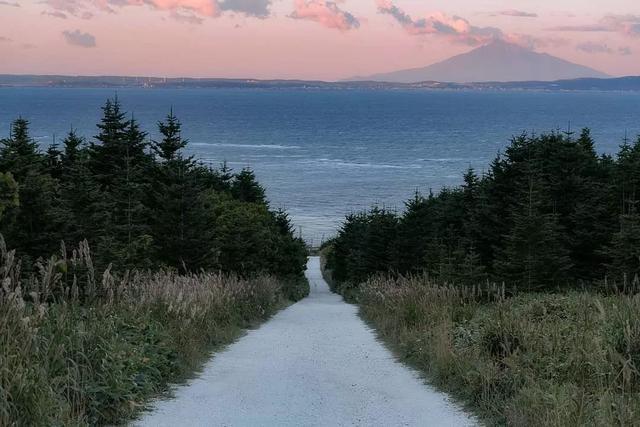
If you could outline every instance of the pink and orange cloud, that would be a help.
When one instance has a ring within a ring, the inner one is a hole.
[[[219,4],[213,0],[119,0],[117,4],[122,4],[132,6],[139,6],[148,5],[155,9],[175,12],[176,11],[183,10],[190,11],[198,15],[213,17],[217,16],[220,12]],[[112,3],[114,0],[100,0],[105,3]]]
[[[379,13],[391,15],[410,35],[438,35],[446,37],[454,42],[475,46],[476,45],[485,44],[493,40],[506,38],[501,30],[494,27],[479,27],[472,25],[465,19],[458,16],[450,16],[440,12],[432,13],[423,18],[415,19],[397,6],[392,3],[391,0],[377,0],[377,4]]]
[[[411,69],[468,51],[472,47],[501,40],[605,69],[609,74],[640,74],[640,12],[631,0],[609,0],[602,4],[580,0],[560,0],[534,3],[499,0],[478,3],[471,0],[435,0],[431,2],[411,0],[0,0],[0,46],[0,56],[6,59],[0,66],[4,72],[165,74],[170,75],[283,77],[332,79],[364,74],[393,67]],[[181,59],[167,63],[165,57],[168,48]],[[315,54],[305,62],[298,59],[310,51]],[[38,46],[30,51],[23,50],[25,45]],[[419,9],[429,4],[435,5],[433,9]]]
[[[295,8],[290,17],[296,19],[308,20],[317,22],[326,27],[346,31],[360,27],[360,21],[350,13],[339,8],[336,2],[324,0],[295,0],[294,7]]]
[[[552,46],[560,46],[568,43],[564,39],[548,37],[544,38],[518,33],[507,33],[499,28],[486,26],[482,27],[473,25],[467,20],[458,16],[450,16],[442,12],[434,12],[423,18],[415,19],[397,6],[393,4],[391,0],[377,0],[378,13],[391,15],[404,29],[409,35],[434,35],[446,38],[454,43],[476,46],[486,44],[496,40],[500,40],[525,47],[531,49]],[[522,16],[531,17],[535,14],[517,11],[506,11],[502,13],[511,16]]]

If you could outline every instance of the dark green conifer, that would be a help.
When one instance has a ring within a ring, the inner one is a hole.
[[[252,170],[245,168],[235,176],[231,186],[231,193],[235,199],[245,202],[251,203],[266,204],[266,198],[264,189],[258,182]]]
[[[512,216],[512,227],[508,233],[503,236],[504,245],[498,254],[495,269],[499,278],[527,290],[532,290],[566,285],[568,277],[568,271],[571,267],[569,254],[562,239],[562,231],[556,214],[543,212],[541,195],[534,176],[530,176],[527,184],[528,190],[520,204],[514,210]]]
[[[606,264],[607,270],[608,280],[613,283],[620,289],[633,283],[640,273],[640,217],[635,203],[630,205],[629,212],[620,216],[619,229],[613,236],[611,243],[604,252],[610,261]],[[635,289],[636,292],[640,289]]]
[[[57,244],[55,224],[52,214],[56,188],[55,181],[47,174],[44,155],[38,151],[38,147],[35,141],[29,136],[29,122],[21,118],[13,122],[10,137],[1,141],[0,156],[0,173],[11,173],[18,187],[19,205],[11,204],[10,208],[6,210],[0,225],[0,231],[11,246],[17,249],[19,253],[25,257],[27,264],[39,256],[53,251]]]

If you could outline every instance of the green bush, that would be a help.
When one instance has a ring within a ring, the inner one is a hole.
[[[405,278],[373,278],[359,286],[358,299],[362,315],[395,350],[401,358],[424,372],[429,380],[444,390],[454,394],[472,407],[490,424],[563,426],[568,425],[640,425],[640,295],[603,295],[574,291],[562,294],[542,293],[520,294],[508,297],[498,287],[482,290],[441,285],[423,276]]]
[[[2,245],[0,269],[2,284],[0,293],[0,425],[101,425],[118,423],[140,411],[147,399],[166,390],[169,383],[178,381],[192,374],[216,347],[231,342],[245,328],[265,319],[287,303],[287,297],[279,280],[268,276],[256,276],[250,279],[241,279],[231,274],[205,273],[186,275],[164,272],[134,272],[116,277],[108,270],[99,275],[94,271],[87,245],[82,245],[70,259],[53,259],[39,265],[38,274],[26,279],[20,278],[20,268],[13,251],[7,252]]]

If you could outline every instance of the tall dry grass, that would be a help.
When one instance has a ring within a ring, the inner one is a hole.
[[[37,265],[37,273],[29,277],[22,277],[19,260],[0,241],[0,425],[100,425],[118,423],[138,412],[148,398],[164,391],[170,382],[179,381],[192,373],[216,347],[230,342],[245,328],[266,318],[286,303],[279,282],[271,277],[258,277],[248,280],[212,273],[205,273],[182,276],[169,272],[130,272],[120,276],[112,273],[110,268],[100,274],[94,269],[88,245],[84,242],[68,256],[64,248],[59,255]]]
[[[508,297],[500,287],[463,288],[433,283],[427,277],[391,278],[380,277],[371,279],[359,287],[358,300],[363,315],[395,350],[401,358],[423,371],[431,382],[459,397],[477,411],[490,424],[504,424],[518,426],[565,426],[569,425],[602,426],[618,425],[625,426],[640,425],[640,294],[599,295],[585,292],[522,294]]]

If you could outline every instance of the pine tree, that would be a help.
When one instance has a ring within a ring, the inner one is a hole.
[[[19,118],[12,123],[11,128],[10,137],[0,141],[1,146],[0,151],[0,170],[5,171],[11,171],[15,179],[20,180],[35,170],[40,171],[43,165],[42,155],[38,151],[38,145],[29,135],[29,122],[23,118]]]
[[[63,170],[72,170],[80,159],[85,143],[85,139],[77,135],[76,131],[72,128],[63,141],[63,151],[60,155]]]
[[[397,250],[398,254],[398,271],[403,274],[419,271],[425,267],[423,260],[425,259],[426,249],[430,236],[432,221],[430,209],[430,205],[426,199],[416,191],[413,198],[405,203],[405,213],[399,221],[398,228]]]
[[[456,255],[459,260],[453,275],[455,282],[463,285],[470,286],[482,284],[487,278],[485,267],[481,264],[481,260],[478,254],[472,249],[463,249]]]
[[[544,213],[542,209],[543,204],[536,183],[534,176],[529,176],[527,185],[528,189],[523,201],[513,213],[512,226],[508,234],[503,237],[505,244],[498,254],[495,269],[499,277],[507,281],[511,284],[515,284],[527,290],[551,288],[557,285],[564,285],[571,265],[568,251],[562,241],[562,234],[557,215]]]
[[[118,177],[124,167],[123,162],[126,157],[126,149],[128,144],[125,143],[126,134],[129,123],[126,119],[126,114],[121,110],[121,106],[117,97],[114,100],[108,99],[102,109],[103,115],[99,124],[97,126],[100,132],[95,137],[96,143],[90,144],[91,171],[105,191],[109,191],[109,187],[113,185],[113,181]]]
[[[631,282],[640,275],[640,216],[634,203],[629,207],[629,212],[620,216],[619,231],[614,234],[611,244],[606,248],[605,253],[610,259],[606,266],[609,280],[615,283],[619,286]]]
[[[59,148],[59,144],[55,140],[47,149],[45,161],[47,172],[51,177],[57,180],[61,178],[62,171],[61,158],[61,152]]]
[[[374,207],[368,214],[368,223],[366,239],[364,241],[366,252],[365,260],[366,270],[369,275],[381,272],[392,271],[397,271],[397,258],[396,249],[397,227],[398,220],[395,213],[383,208]]]
[[[5,211],[17,208],[19,205],[18,185],[10,172],[0,173],[0,222]]]
[[[240,173],[235,176],[231,186],[231,193],[235,199],[244,202],[251,203],[266,204],[266,198],[264,189],[258,182],[253,172],[249,169],[245,168]]]
[[[232,168],[229,167],[227,161],[224,161],[220,167],[219,176],[220,181],[221,185],[218,191],[230,191],[234,176]]]
[[[164,122],[158,122],[159,131],[163,137],[160,142],[153,141],[152,145],[153,149],[157,154],[161,161],[168,162],[175,160],[177,156],[181,156],[180,151],[187,146],[188,141],[182,138],[181,133],[181,124],[177,117],[173,114],[173,109],[171,109]]]
[[[133,115],[125,128],[123,143],[123,156],[118,174],[114,183],[112,194],[115,200],[116,213],[113,229],[117,244],[122,246],[121,255],[124,259],[124,264],[130,268],[151,266],[150,255],[152,248],[151,230],[149,226],[150,220],[150,213],[148,208],[149,174],[151,170],[151,159],[145,151],[147,145],[146,140],[147,134],[141,130]]]
[[[95,230],[98,242],[96,251],[102,259],[115,259],[124,267],[150,267],[149,255],[152,250],[152,242],[149,226],[149,212],[147,208],[149,187],[148,176],[151,169],[152,159],[146,152],[146,133],[142,131],[134,117],[127,121],[116,97],[113,101],[108,100],[103,108],[103,117],[98,125],[99,133],[95,138],[97,142],[90,145],[89,152],[89,169],[100,195],[91,208],[93,221],[97,226]]]
[[[5,213],[0,224],[0,230],[10,245],[16,248],[21,255],[26,255],[27,264],[42,254],[50,253],[56,246],[56,232],[53,219],[51,217],[54,195],[56,191],[55,182],[46,172],[44,156],[38,151],[37,143],[29,136],[29,122],[21,118],[13,122],[10,137],[1,141],[2,147],[0,151],[0,173],[11,173],[18,186],[19,205],[13,204]]]
[[[153,198],[151,204],[154,215],[152,220],[154,240],[157,246],[158,258],[168,265],[180,269],[194,270],[202,266],[202,254],[206,253],[207,237],[210,231],[206,229],[206,222],[199,198],[203,188],[195,169],[196,165],[191,157],[183,157],[182,150],[189,142],[181,137],[181,123],[171,111],[164,122],[159,122],[158,127],[163,139],[153,142],[152,148],[161,161],[156,163],[154,172],[155,184],[151,193]]]
[[[65,241],[73,245],[85,239],[89,240],[90,244],[95,243],[102,230],[97,225],[94,221],[96,216],[92,209],[100,203],[102,194],[96,181],[90,171],[89,164],[89,151],[83,138],[77,135],[76,131],[71,129],[62,143],[63,149],[60,155],[61,170],[60,187],[60,206],[58,215],[62,218],[62,228]]]

